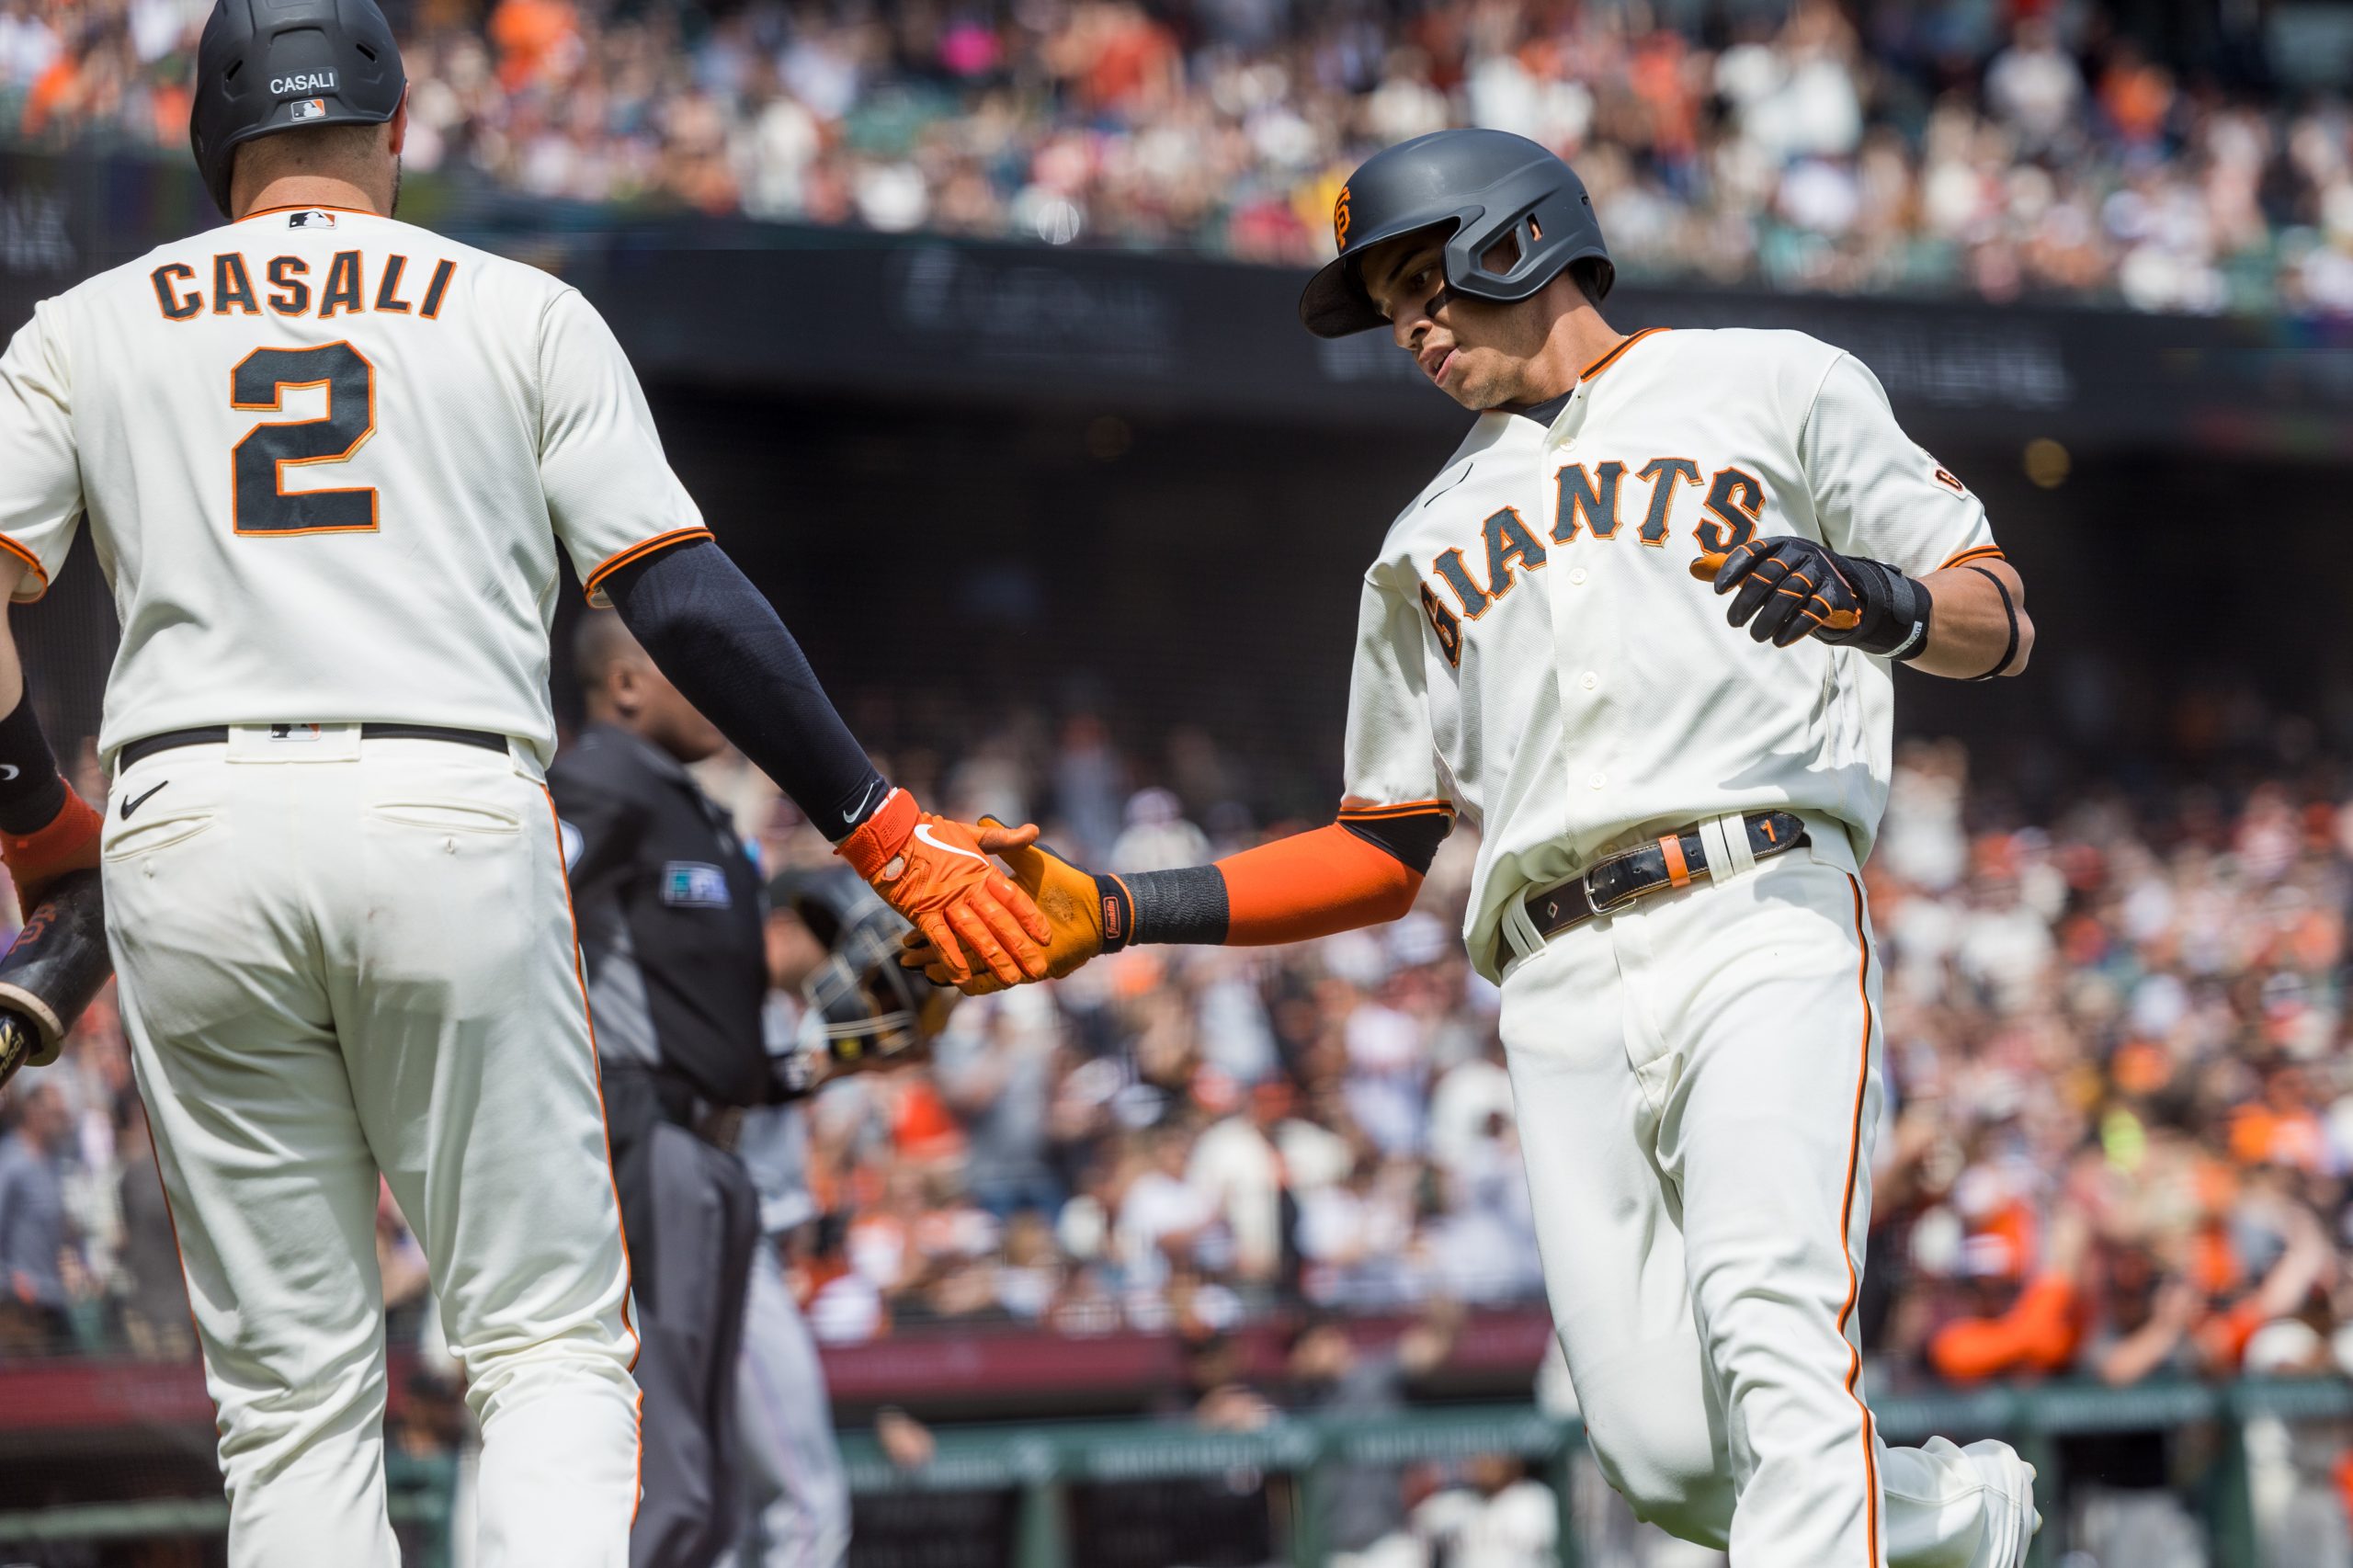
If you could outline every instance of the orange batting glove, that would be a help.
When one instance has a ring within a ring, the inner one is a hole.
[[[103,816],[67,784],[65,801],[51,822],[28,835],[0,835],[0,862],[4,862],[18,892],[21,916],[28,918],[57,879],[73,871],[98,867]]]
[[[1003,857],[1017,887],[1033,900],[1051,929],[1045,945],[1048,978],[1061,979],[1101,953],[1105,940],[1096,877],[1035,843],[1037,829],[1032,825],[1012,830],[985,815],[972,828],[980,849]],[[906,968],[921,968],[935,985],[955,985],[966,995],[982,995],[1007,988],[990,974],[978,973],[956,980],[938,949],[920,930],[905,934],[900,962]]]
[[[1042,946],[1052,930],[1028,894],[1016,888],[979,847],[969,826],[922,812],[906,790],[894,789],[879,808],[836,850],[893,909],[914,925],[938,951],[950,983],[961,983],[985,970],[1009,985],[1046,976],[1048,961]]]

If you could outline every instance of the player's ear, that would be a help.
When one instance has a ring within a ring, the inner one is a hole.
[[[645,698],[644,685],[641,672],[631,660],[616,659],[609,664],[604,673],[603,695],[615,712],[625,718],[633,717],[642,710]]]
[[[389,153],[396,158],[402,154],[404,146],[405,135],[409,121],[409,88],[404,85],[400,101],[390,121]]]

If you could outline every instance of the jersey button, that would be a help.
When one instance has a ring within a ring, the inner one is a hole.
[[[1576,567],[1572,569],[1568,574],[1569,581],[1574,585],[1583,585],[1587,580],[1586,571],[1582,567]]]
[[[1597,772],[1589,777],[1588,783],[1590,788],[1598,791],[1606,787],[1606,776]]]
[[[1583,688],[1587,691],[1591,691],[1597,688],[1598,682],[1597,675],[1593,672],[1586,672],[1582,676],[1580,683]]]

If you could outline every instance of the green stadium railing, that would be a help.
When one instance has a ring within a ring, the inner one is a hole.
[[[1352,1463],[1392,1465],[1504,1452],[1527,1460],[1551,1483],[1561,1510],[1561,1568],[1582,1568],[1569,1468],[1583,1446],[1579,1426],[1518,1403],[1416,1409],[1381,1419],[1285,1416],[1255,1432],[1210,1432],[1171,1422],[1092,1421],[941,1428],[933,1462],[915,1471],[892,1467],[869,1432],[844,1433],[842,1444],[853,1490],[862,1495],[991,1490],[1018,1494],[1012,1568],[1072,1568],[1066,1492],[1071,1485],[1206,1477],[1243,1468],[1294,1477],[1298,1489],[1288,1556],[1296,1568],[1321,1568],[1327,1554],[1318,1535],[1320,1490],[1332,1469]],[[2353,1417],[2353,1383],[2315,1378],[2217,1385],[2166,1381],[2119,1389],[2073,1382],[1895,1395],[1873,1401],[1881,1434],[1892,1443],[1915,1443],[1932,1435],[2008,1437],[2037,1465],[2047,1518],[2063,1484],[2058,1439],[2075,1434],[2142,1431],[2213,1423],[2223,1439],[2214,1482],[2199,1499],[2213,1542],[2215,1568],[2300,1568],[2259,1562],[2241,1432],[2245,1421],[2266,1415],[2297,1422]],[[2038,1542],[2033,1568],[2053,1568],[2060,1530],[2047,1528]]]
[[[169,1497],[56,1506],[0,1513],[0,1554],[10,1549],[64,1544],[89,1544],[226,1536],[229,1520],[228,1504],[220,1495],[200,1498]],[[422,1553],[407,1568],[449,1568],[453,1559],[451,1529],[458,1466],[454,1456],[429,1458],[395,1454],[387,1457],[388,1512],[392,1523],[422,1543]]]
[[[933,1461],[916,1470],[893,1467],[869,1431],[844,1432],[841,1442],[852,1488],[859,1495],[994,1492],[1016,1494],[1012,1568],[1073,1568],[1068,1488],[1204,1477],[1249,1469],[1292,1481],[1288,1557],[1299,1568],[1321,1568],[1327,1552],[1319,1534],[1322,1490],[1335,1469],[1352,1464],[1398,1465],[1500,1453],[1521,1457],[1552,1485],[1561,1511],[1561,1568],[1581,1568],[1570,1468],[1584,1444],[1577,1423],[1552,1418],[1525,1403],[1422,1407],[1382,1418],[1283,1416],[1253,1432],[1212,1432],[1172,1421],[1106,1420],[941,1426]],[[2009,1437],[2037,1465],[2047,1516],[2063,1487],[2059,1441],[2071,1435],[2214,1426],[2220,1439],[2210,1482],[2197,1497],[2213,1541],[2215,1568],[2299,1568],[2259,1562],[2242,1431],[2248,1421],[2265,1415],[2293,1422],[2353,1418],[2353,1383],[2331,1378],[2214,1385],[2166,1381],[2120,1389],[2071,1382],[1882,1396],[1872,1405],[1884,1437],[1912,1444],[1932,1435]],[[226,1530],[226,1504],[208,1498],[140,1500],[0,1513],[0,1547],[216,1535]],[[426,1544],[419,1568],[447,1568],[456,1462],[397,1456],[389,1462],[392,1517]],[[2034,1568],[2053,1568],[2059,1530],[2044,1530]]]

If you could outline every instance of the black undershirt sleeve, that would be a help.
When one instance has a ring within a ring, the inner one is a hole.
[[[1340,827],[1392,857],[1416,875],[1427,875],[1440,846],[1451,832],[1455,818],[1451,810],[1435,808],[1410,812],[1379,811],[1352,812],[1344,808],[1338,818]]]
[[[66,801],[66,787],[40,728],[29,690],[8,714],[0,718],[0,833],[21,836],[33,834],[55,819]]]
[[[831,839],[838,843],[851,833],[890,791],[836,711],[793,637],[767,600],[717,545],[705,540],[679,544],[616,570],[600,584],[625,623],[665,676]]]

